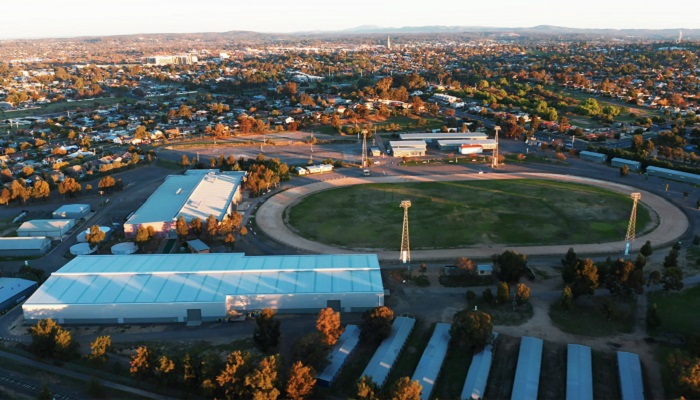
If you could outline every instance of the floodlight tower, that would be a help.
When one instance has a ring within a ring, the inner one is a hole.
[[[638,201],[639,201],[641,197],[641,193],[635,192],[630,195],[633,200],[633,205],[629,222],[625,240],[626,241],[625,252],[625,256],[629,255],[630,242],[635,240],[636,230],[636,217]]]
[[[409,235],[408,214],[408,210],[411,205],[411,200],[403,200],[399,205],[404,209],[404,213],[401,246],[400,259],[404,264],[410,261],[410,246]]]
[[[363,137],[362,143],[361,168],[363,168],[364,169],[368,167],[367,146],[367,133],[364,129],[362,133]]]
[[[498,168],[498,156],[499,158],[498,148],[499,144],[498,143],[498,134],[501,129],[501,127],[499,126],[495,126],[494,131],[495,129],[495,147],[493,151],[492,164],[492,168],[495,168],[494,169]]]

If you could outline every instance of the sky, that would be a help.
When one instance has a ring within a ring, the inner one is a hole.
[[[449,0],[355,0],[349,1],[315,0],[209,0],[202,1],[158,0],[0,0],[0,39],[120,35],[124,34],[157,33],[221,32],[237,30],[284,33],[321,30],[328,31],[347,29],[362,25],[373,25],[384,27],[423,26],[429,25],[509,27],[530,27],[538,25],[550,25],[579,28],[700,29],[700,4],[693,0],[684,0],[673,5],[655,0]]]

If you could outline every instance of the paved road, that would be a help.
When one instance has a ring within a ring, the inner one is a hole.
[[[476,174],[428,175],[414,176],[409,175],[355,178],[344,178],[315,183],[300,187],[295,187],[273,196],[257,210],[257,224],[267,235],[278,242],[314,253],[330,254],[358,252],[310,241],[294,233],[284,222],[284,210],[300,201],[304,197],[316,192],[344,186],[371,183],[393,183],[435,181],[486,180],[497,179],[540,178],[584,183],[602,187],[625,194],[635,191],[642,192],[642,202],[658,213],[659,225],[655,230],[632,243],[631,250],[638,250],[647,239],[658,246],[675,242],[687,232],[690,226],[688,219],[680,209],[662,197],[644,190],[616,183],[589,178],[565,175],[541,173],[491,173],[482,175]],[[537,246],[516,246],[492,245],[454,249],[426,250],[416,250],[411,252],[412,260],[455,259],[462,256],[473,258],[486,258],[509,249],[530,255],[564,255],[571,245]],[[624,241],[606,243],[584,244],[575,245],[577,252],[584,254],[604,254],[619,253],[625,246]],[[392,260],[398,258],[398,251],[378,251],[379,260]]]

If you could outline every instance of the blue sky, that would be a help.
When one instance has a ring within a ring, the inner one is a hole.
[[[3,16],[0,25],[0,38],[72,37],[76,36],[148,33],[219,32],[234,30],[248,30],[262,32],[294,32],[316,30],[338,30],[364,25],[391,27],[431,25],[517,27],[529,27],[542,24],[582,28],[687,28],[700,28],[700,5],[693,0],[671,3],[654,0],[590,0],[584,1],[562,0],[402,0],[354,0],[350,1],[308,0],[208,0],[204,1],[158,0],[1,0],[0,11]]]

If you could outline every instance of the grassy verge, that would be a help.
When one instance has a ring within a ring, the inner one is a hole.
[[[460,395],[470,366],[472,361],[473,353],[457,346],[451,346],[443,363],[441,373],[434,387],[433,396],[440,399],[457,399]]]
[[[495,342],[492,365],[484,397],[492,399],[505,399],[510,398],[516,369],[520,343],[520,338],[500,334]]]
[[[357,392],[356,388],[356,384],[365,368],[379,345],[368,344],[367,342],[360,341],[352,355],[347,360],[345,365],[334,382],[330,389],[320,388],[315,393],[321,398],[327,398],[330,393],[342,398],[354,398]]]
[[[700,308],[700,285],[675,294],[653,293],[648,294],[648,304],[656,303],[661,319],[661,325],[656,331],[678,334],[687,336],[700,332],[700,319],[694,317]]]
[[[633,331],[636,317],[636,307],[634,301],[627,299],[621,299],[617,300],[605,298],[598,298],[594,297],[590,299],[578,299],[572,310],[568,312],[562,308],[560,302],[555,302],[550,306],[549,315],[553,323],[562,331],[573,334],[589,336],[606,336],[621,333],[629,333]],[[610,320],[603,310],[604,301],[609,301],[612,309]]]
[[[616,356],[616,352],[603,352],[592,349],[592,354],[593,392],[593,398],[598,399],[617,399],[621,398],[619,387],[619,381]]]
[[[540,383],[538,391],[538,399],[549,399],[556,400],[566,398],[566,383],[567,373],[566,369],[567,361],[567,345],[565,344],[546,341],[544,344],[542,358],[540,374]]]
[[[480,310],[487,313],[491,316],[494,325],[499,325],[514,326],[521,325],[528,321],[534,314],[532,305],[528,303],[521,305],[514,306],[510,303],[499,305],[486,303],[482,299],[478,299],[473,303],[469,305],[472,309],[475,305]]]
[[[434,329],[434,324],[428,324],[418,319],[413,330],[406,343],[404,348],[388,376],[382,390],[387,393],[392,387],[397,380],[403,377],[407,377],[411,378],[419,362],[425,348],[431,336]]]
[[[496,278],[490,275],[486,276],[468,275],[439,275],[439,281],[442,286],[449,287],[461,287],[484,286],[488,286],[496,284]]]

